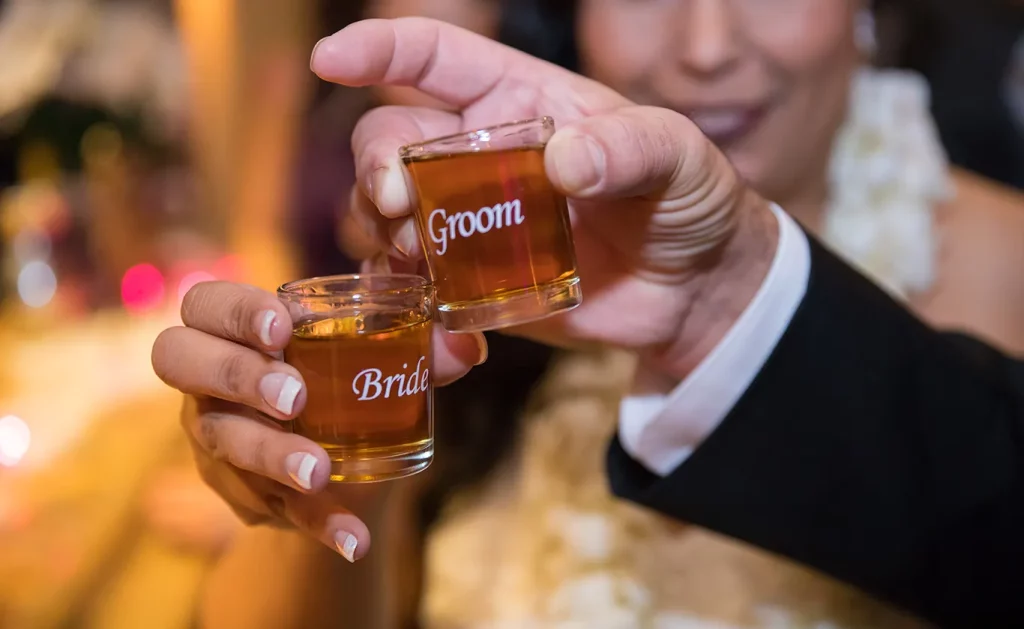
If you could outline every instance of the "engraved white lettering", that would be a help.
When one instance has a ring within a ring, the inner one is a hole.
[[[403,396],[402,389],[403,391],[406,376],[403,374],[396,374],[385,378],[386,385],[385,394],[384,393],[385,398],[391,397],[392,385],[397,382],[398,384],[395,388],[396,392],[399,397]]]
[[[477,233],[486,233],[491,230],[495,223],[495,213],[492,207],[485,207],[480,209],[476,216],[477,228]]]
[[[372,368],[363,370],[357,375],[353,381],[353,392],[359,396],[359,401],[371,400],[375,399],[382,393],[382,388],[380,381],[382,374],[381,370]],[[362,385],[358,384],[362,379]]]
[[[446,211],[443,209],[436,209],[429,216],[428,225],[430,236],[434,243],[440,245],[440,248],[435,250],[438,255],[444,255],[447,250],[448,237],[444,227],[439,231],[435,228],[434,218],[440,217],[442,224],[446,221]]]
[[[460,236],[467,238],[471,236],[476,232],[477,224],[476,215],[471,213],[462,213],[459,215],[458,226]]]
[[[421,366],[426,357],[421,357],[417,363],[415,371],[409,375],[406,386],[405,395],[412,395],[427,390],[426,383],[426,369],[421,375]],[[402,368],[406,368],[404,364]]]
[[[371,368],[362,370],[353,378],[352,389],[358,401],[372,401],[382,397],[385,399],[408,396],[427,391],[429,382],[429,369],[422,367],[426,357],[421,356],[418,360],[414,371],[410,373],[395,373],[385,377],[381,369]],[[408,370],[409,366],[407,362],[402,365],[403,370]]]
[[[483,207],[476,211],[460,212],[450,215],[442,208],[433,210],[428,219],[428,229],[430,238],[437,246],[435,254],[442,257],[448,250],[448,242],[458,237],[469,238],[478,233],[486,233],[493,230],[522,224],[525,220],[520,199],[510,201]]]

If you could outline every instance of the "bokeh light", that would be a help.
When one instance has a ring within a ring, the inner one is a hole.
[[[44,261],[50,258],[52,251],[52,242],[49,236],[43,231],[32,229],[23,229],[12,239],[11,247],[14,258],[20,263],[25,263],[33,261]]]
[[[14,467],[21,461],[29,449],[31,441],[31,432],[27,424],[19,417],[12,415],[8,415],[0,418],[0,465],[7,467]]]
[[[186,274],[180,281],[178,287],[178,301],[180,305],[185,296],[192,287],[201,282],[212,281],[218,279],[213,274],[203,271],[197,271]]]
[[[17,280],[17,288],[19,296],[26,305],[33,308],[41,308],[50,303],[56,293],[57,285],[57,279],[54,271],[46,262],[35,260],[24,265],[19,272]]]
[[[142,313],[160,307],[164,299],[166,288],[163,274],[152,264],[145,263],[133,266],[124,274],[121,284],[121,297],[125,308],[131,313]]]
[[[220,279],[231,281],[237,281],[243,278],[243,262],[239,256],[231,255],[226,255],[217,260],[210,270],[213,275]]]

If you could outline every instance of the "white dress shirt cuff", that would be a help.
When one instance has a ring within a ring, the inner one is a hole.
[[[810,274],[810,252],[806,235],[782,209],[773,204],[772,209],[779,226],[779,239],[776,254],[763,283],[748,306],[719,344],[691,374],[673,388],[664,376],[641,368],[638,373],[632,394],[621,401],[619,437],[624,450],[638,462],[655,474],[666,476],[683,463],[726,417],[756,377],[786,330],[805,294]]]

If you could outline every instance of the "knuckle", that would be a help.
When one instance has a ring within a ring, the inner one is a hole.
[[[251,321],[254,308],[250,295],[240,291],[233,291],[229,294],[225,295],[224,308],[226,315],[222,320],[225,334],[229,339],[244,340],[251,336],[249,322]]]
[[[251,335],[250,324],[251,316],[257,304],[253,297],[262,293],[247,290],[241,285],[220,281],[201,282],[190,289],[183,299],[181,309],[181,317],[186,326],[201,329],[209,333],[232,340],[248,340]]]
[[[620,115],[610,115],[601,118],[599,122],[601,128],[598,131],[605,141],[612,145],[612,147],[626,145],[636,145],[638,137],[635,126],[626,116]]]
[[[634,153],[637,166],[641,172],[661,172],[666,155],[670,152],[669,147],[671,141],[663,127],[663,120],[656,116],[651,116],[638,124],[628,125],[626,121],[622,121],[624,127],[628,129],[624,138],[624,145],[630,147]]]
[[[248,459],[245,463],[247,463],[246,467],[252,470],[261,472],[267,470],[267,458],[268,446],[266,437],[258,437],[252,445],[252,448],[248,449],[246,455]]]
[[[209,296],[217,283],[210,280],[198,283],[190,288],[183,297],[180,312],[182,320],[186,325],[191,327],[204,311],[206,305],[209,301]]]
[[[601,118],[594,135],[601,144],[610,163],[610,170],[613,180],[622,177],[634,179],[637,173],[646,172],[652,152],[642,128],[638,129],[634,121],[623,115],[610,115]]]
[[[216,369],[215,381],[218,389],[222,396],[233,401],[241,401],[245,394],[250,388],[247,379],[247,356],[243,350],[239,349],[228,352],[220,362]]]
[[[650,143],[657,149],[659,154],[671,157],[677,152],[678,146],[678,142],[677,135],[665,115],[656,115],[652,121],[652,127],[650,135]]]
[[[238,472],[246,472],[260,478],[271,478],[269,463],[272,451],[271,435],[263,431],[253,430],[249,424],[251,420],[235,416],[221,416],[211,414],[203,416],[200,420],[197,439],[211,463],[210,467],[215,472],[216,468],[226,465]]]
[[[688,134],[686,128],[693,125],[682,115],[653,108],[639,108],[620,115],[610,116],[614,128],[609,131],[609,136],[615,139],[624,150],[619,153],[628,161],[622,166],[630,179],[666,183],[676,177],[681,166],[684,162]]]
[[[208,456],[211,464],[221,464],[229,462],[229,453],[222,443],[220,437],[217,419],[211,415],[203,415],[198,422],[197,440]],[[213,465],[207,464],[206,469],[213,469]]]

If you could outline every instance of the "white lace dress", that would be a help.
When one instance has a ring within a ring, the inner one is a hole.
[[[422,620],[428,629],[651,629],[838,627],[900,628],[921,626],[854,591],[783,560],[615,499],[609,492],[604,475],[604,452],[616,425],[619,402],[631,383],[634,363],[628,355],[606,352],[565,356],[556,362],[535,395],[516,453],[489,486],[453,502],[428,539]],[[911,74],[865,70],[856,77],[848,121],[837,138],[831,166],[831,197],[824,228],[825,241],[896,295],[927,289],[933,278],[936,246],[931,209],[950,192],[946,161],[927,111],[928,93],[922,81]]]

